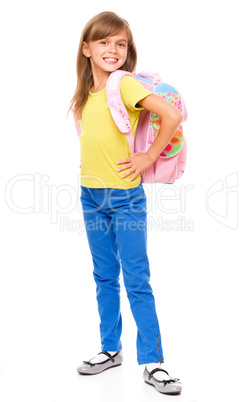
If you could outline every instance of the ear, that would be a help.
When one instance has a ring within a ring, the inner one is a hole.
[[[84,56],[89,57],[91,56],[90,53],[88,45],[85,41],[84,43],[83,41],[82,52],[84,55]]]

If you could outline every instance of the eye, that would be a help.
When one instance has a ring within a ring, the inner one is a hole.
[[[101,41],[100,43],[105,45],[106,43],[107,45],[107,41],[103,40],[105,41]]]
[[[125,47],[127,46],[123,43],[119,43],[118,46],[121,47]]]

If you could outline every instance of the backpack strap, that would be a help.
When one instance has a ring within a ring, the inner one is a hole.
[[[131,76],[137,79],[132,73],[122,70],[118,70],[112,73],[111,73],[107,81],[106,86],[107,104],[109,108],[114,121],[122,133],[125,133],[132,155],[134,154],[134,138],[129,119],[129,115],[123,102],[121,97],[120,88],[121,81],[124,76]]]

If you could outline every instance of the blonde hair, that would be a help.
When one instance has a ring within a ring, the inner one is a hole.
[[[128,22],[113,12],[102,12],[92,18],[85,26],[82,32],[79,44],[76,63],[77,81],[76,89],[70,103],[67,115],[72,108],[75,120],[81,119],[82,110],[87,100],[89,92],[93,84],[93,79],[90,59],[84,56],[82,50],[84,42],[94,41],[118,34],[118,33],[125,28],[128,36],[128,52],[126,61],[120,69],[125,71],[134,72],[137,61],[137,52],[132,33]]]

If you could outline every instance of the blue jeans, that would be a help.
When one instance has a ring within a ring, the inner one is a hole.
[[[81,200],[86,232],[93,262],[93,274],[96,284],[96,292],[100,322],[100,330],[102,351],[119,351],[122,347],[121,341],[122,321],[120,306],[120,286],[119,279],[121,267],[122,269],[124,282],[132,313],[137,326],[137,360],[140,365],[159,361],[164,362],[160,332],[153,293],[149,282],[150,278],[149,262],[147,255],[147,202],[142,183],[137,187],[129,189],[97,188],[89,188],[81,186]]]

